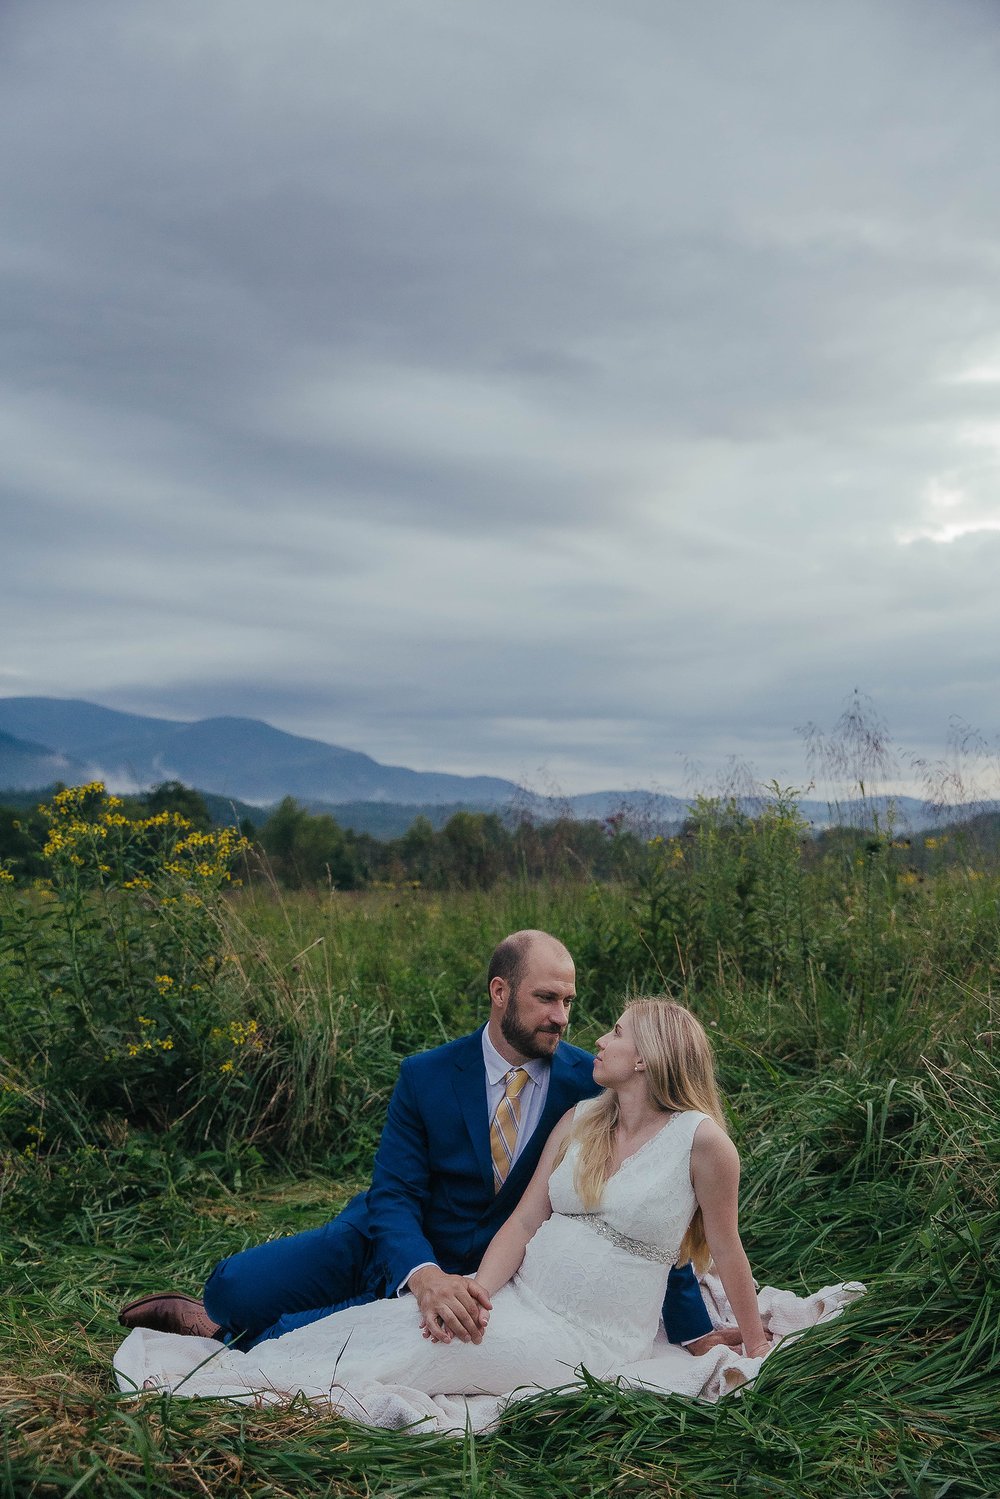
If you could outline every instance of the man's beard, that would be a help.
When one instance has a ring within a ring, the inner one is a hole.
[[[501,1033],[510,1046],[524,1057],[530,1059],[550,1059],[562,1033],[557,1027],[544,1027],[539,1034],[539,1030],[531,1031],[523,1025],[515,997],[512,995],[510,1000],[500,1019]]]

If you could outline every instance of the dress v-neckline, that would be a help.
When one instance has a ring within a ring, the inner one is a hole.
[[[643,1154],[681,1115],[682,1111],[672,1112],[665,1123],[659,1127],[656,1131],[635,1150],[623,1159],[615,1169],[605,1180],[605,1186],[620,1174],[628,1164]]]

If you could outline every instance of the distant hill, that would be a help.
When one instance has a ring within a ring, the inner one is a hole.
[[[798,811],[817,833],[834,826],[872,828],[876,815],[880,829],[885,833],[891,829],[898,833],[917,832],[943,825],[946,821],[962,822],[973,810],[959,806],[936,811],[921,799],[903,795],[887,795],[832,803],[803,799],[798,805]]]
[[[144,736],[158,737],[170,731],[187,728],[183,722],[124,713],[81,700],[38,697],[0,697],[0,729],[60,750],[87,761],[99,756],[110,746],[118,742],[131,743],[142,742]]]
[[[422,814],[438,827],[460,810],[496,810],[514,818],[523,813],[541,821],[563,815],[602,820],[622,813],[629,825],[649,835],[676,831],[692,806],[688,799],[643,790],[591,792],[563,798],[538,796],[503,778],[418,771],[382,764],[363,753],[284,732],[256,719],[220,717],[188,722],[118,712],[83,700],[15,697],[0,699],[0,793],[44,788],[57,779],[67,783],[103,779],[114,789],[138,790],[175,778],[219,804],[212,814],[228,819],[230,804],[259,824],[271,807],[288,794],[311,809],[329,811],[341,824],[383,839],[400,835]],[[918,832],[944,822],[915,797],[882,797],[831,806],[819,800],[802,800],[798,810],[817,832],[832,825],[869,826],[875,811],[884,825],[890,806],[898,830]],[[961,818],[961,808],[945,815]]]
[[[169,779],[266,807],[286,795],[331,802],[464,803],[485,808],[505,804],[520,794],[514,782],[487,776],[471,777],[382,765],[366,754],[280,731],[259,720],[236,717],[211,718],[190,723],[116,712],[85,701],[42,698],[0,698],[0,732],[25,739],[91,778],[100,778],[115,786],[136,789]],[[9,761],[0,748],[0,785],[26,786],[30,767],[12,755]],[[52,770],[32,777],[35,786],[54,779]]]
[[[87,781],[86,766],[74,757],[54,752],[45,745],[17,737],[0,729],[0,784],[12,789],[44,786],[55,781]]]
[[[482,812],[488,809],[463,803],[445,803],[405,804],[386,802],[325,803],[319,801],[306,803],[312,813],[327,813],[343,828],[386,842],[403,836],[418,818],[425,818],[437,832],[454,816],[462,812]]]

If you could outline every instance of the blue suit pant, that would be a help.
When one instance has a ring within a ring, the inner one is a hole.
[[[321,1227],[260,1244],[222,1260],[212,1272],[203,1292],[206,1311],[243,1350],[343,1308],[378,1299],[375,1291],[369,1288],[370,1239],[340,1216]]]

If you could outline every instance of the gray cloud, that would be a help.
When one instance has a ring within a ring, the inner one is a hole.
[[[689,755],[710,769],[745,755],[765,774],[802,779],[801,722],[830,720],[855,684],[872,693],[901,740],[933,753],[953,712],[995,730],[1000,447],[1000,210],[992,148],[1000,126],[1000,28],[986,0],[841,5],[554,1],[548,6],[300,0],[279,9],[251,0],[28,5],[9,6],[0,72],[0,119],[15,147],[1,161],[0,285],[10,336],[0,363],[0,476],[6,550],[0,594],[0,692],[78,695],[175,717],[239,711],[412,766],[553,778],[568,789],[677,782]]]

